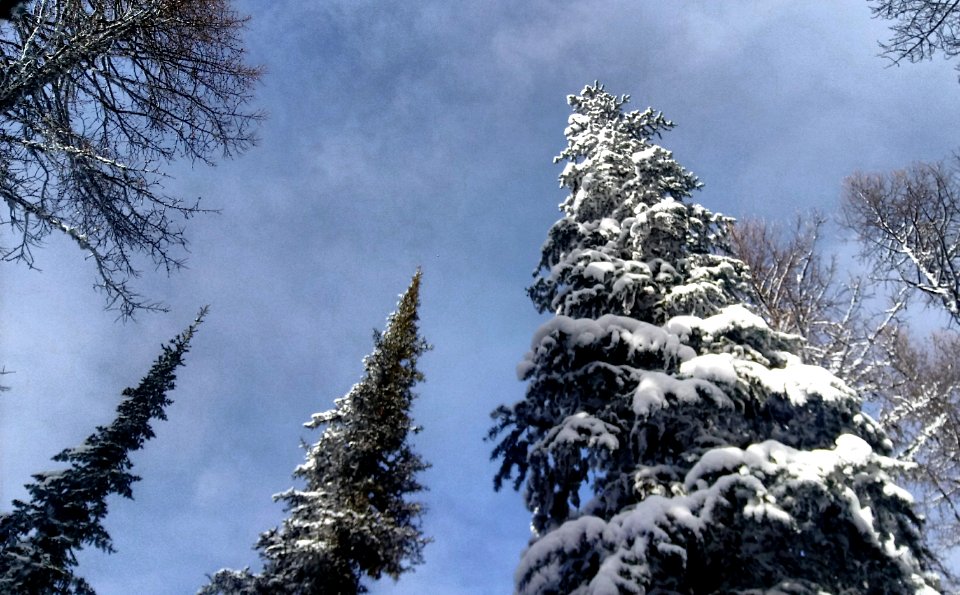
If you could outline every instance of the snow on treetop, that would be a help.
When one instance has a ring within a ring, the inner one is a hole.
[[[650,350],[666,349],[672,352],[682,360],[688,359],[695,355],[692,349],[681,344],[679,337],[658,326],[629,317],[608,314],[596,319],[576,318],[560,315],[542,325],[534,334],[530,349],[535,350],[542,342],[558,332],[569,336],[568,342],[578,345],[585,345],[609,336],[615,341],[623,340],[631,343],[635,349]]]
[[[588,128],[591,121],[589,117],[583,114],[573,113],[568,118],[568,127],[564,129],[564,134],[567,138],[578,134]]]
[[[524,555],[516,571],[517,582],[533,574],[534,578],[526,583],[524,592],[539,593],[555,581],[560,569],[559,561],[555,560],[548,566],[541,566],[543,560],[562,552],[574,553],[584,545],[601,540],[608,523],[597,517],[587,515],[566,523],[558,529],[544,535],[530,546]]]
[[[901,463],[893,459],[877,455],[866,441],[852,434],[843,434],[836,438],[834,449],[797,450],[772,439],[748,446],[745,450],[735,447],[716,448],[705,453],[684,478],[684,486],[689,491],[709,489],[711,478],[717,475],[734,473],[769,476],[786,475],[799,482],[825,485],[830,475],[840,474],[850,476],[872,467],[884,470],[904,467]],[[897,546],[891,536],[883,537],[874,523],[874,514],[870,506],[862,506],[855,490],[846,485],[840,496],[845,501],[853,522],[862,535],[894,559],[908,552],[906,546]],[[881,472],[880,478],[884,483],[884,494],[912,504],[913,499],[910,494],[891,483],[885,473]]]
[[[641,161],[652,158],[656,154],[657,150],[665,151],[663,148],[656,145],[652,145],[640,151],[635,152],[631,157],[633,162],[638,163]]]
[[[787,360],[787,365],[782,368],[770,368],[758,362],[738,358],[730,353],[712,353],[695,357],[682,363],[680,367],[680,373],[686,376],[735,386],[741,382],[762,386],[767,393],[784,395],[792,403],[799,406],[806,404],[810,395],[817,395],[825,402],[857,398],[856,394],[841,380],[825,369],[818,366],[801,364],[797,357],[787,354],[779,354]]]
[[[602,342],[610,346],[619,343],[627,344],[631,352],[659,352],[680,363],[679,373],[686,378],[676,378],[656,372],[645,372],[636,393],[631,407],[637,414],[646,414],[666,406],[668,394],[682,402],[692,402],[707,396],[718,406],[728,406],[731,400],[714,384],[762,386],[769,393],[784,395],[794,405],[804,405],[813,394],[825,401],[856,399],[856,395],[839,379],[824,368],[803,364],[795,355],[780,352],[776,354],[787,363],[784,367],[771,367],[731,353],[712,353],[697,355],[693,348],[685,344],[695,330],[707,337],[719,336],[733,329],[770,330],[764,321],[741,305],[733,305],[710,317],[680,316],[672,318],[663,328],[625,316],[605,315],[597,319],[575,318],[560,315],[542,325],[533,336],[531,349],[517,367],[518,379],[526,379],[536,366],[536,354],[554,347],[559,339],[570,347],[579,347]],[[606,273],[606,263],[594,263],[597,275]]]
[[[686,475],[684,485],[687,494],[669,497],[652,495],[606,521],[589,513],[570,520],[542,536],[526,550],[517,571],[518,592],[531,594],[549,591],[559,585],[564,556],[575,559],[585,549],[605,552],[593,577],[575,593],[616,594],[652,579],[643,558],[650,549],[675,552],[685,559],[687,551],[675,541],[678,527],[698,535],[710,524],[717,506],[729,506],[730,491],[751,493],[742,510],[745,517],[758,522],[793,523],[790,482],[770,481],[773,476],[785,475],[797,482],[809,482],[825,488],[829,476],[880,468],[870,476],[892,486],[884,470],[901,465],[896,460],[876,455],[865,441],[851,434],[843,434],[836,439],[834,448],[804,451],[770,440],[741,449],[734,447],[719,448],[708,451]],[[911,565],[912,555],[908,548],[898,545],[886,529],[878,524],[871,506],[865,505],[855,491],[848,486],[839,495],[852,523],[864,537],[890,557],[892,563]],[[909,577],[917,593],[933,593],[918,574]],[[909,503],[909,493],[901,496]]]
[[[859,409],[859,396],[825,368],[805,365],[798,356],[803,338],[773,330],[742,302],[753,300],[746,264],[729,255],[728,219],[688,200],[701,183],[655,141],[673,125],[654,110],[625,112],[626,97],[609,95],[598,82],[568,99],[574,111],[565,130],[567,146],[554,161],[565,163],[560,184],[569,191],[560,208],[564,216],[551,227],[529,293],[538,310],[556,316],[535,332],[530,350],[516,370],[529,384],[523,401],[496,409],[491,437],[502,436],[493,453],[503,461],[494,485],[511,478],[524,492],[534,537],[517,570],[518,594],[616,595],[657,590],[676,592],[925,592],[929,559],[909,506],[910,496],[891,481],[896,461],[875,454],[884,448],[884,437]]]
[[[610,262],[590,262],[584,269],[582,273],[584,277],[593,279],[600,282],[604,281],[606,274],[615,272],[615,265]]]

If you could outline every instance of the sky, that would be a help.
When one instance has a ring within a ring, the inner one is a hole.
[[[856,171],[881,171],[948,157],[960,146],[960,86],[952,63],[939,60],[896,67],[877,55],[887,24],[873,20],[864,2],[491,0],[481,2],[337,0],[237,0],[235,8],[251,17],[244,37],[250,62],[266,68],[253,108],[265,110],[258,147],[212,168],[178,161],[169,168],[168,190],[222,212],[188,221],[188,268],[169,276],[146,267],[136,289],[170,308],[121,323],[92,288],[94,268],[74,246],[53,238],[36,254],[39,271],[0,262],[0,364],[14,373],[3,378],[11,390],[0,394],[0,511],[21,496],[33,472],[56,468],[49,458],[111,420],[122,388],[137,385],[165,343],[188,325],[202,305],[211,306],[179,376],[168,421],[155,424],[157,436],[135,455],[134,501],[112,498],[106,524],[118,553],[81,552],[79,571],[101,595],[193,593],[219,567],[259,566],[253,546],[259,533],[277,525],[284,512],[270,497],[294,485],[290,474],[304,456],[299,444],[319,436],[301,426],[313,413],[330,408],[362,376],[362,360],[418,265],[423,271],[421,330],[435,348],[420,360],[425,376],[413,414],[424,428],[416,448],[428,461],[425,530],[434,540],[415,572],[374,584],[371,593],[464,595],[512,592],[514,568],[529,537],[529,517],[517,492],[493,490],[492,444],[484,441],[493,408],[524,395],[514,372],[542,318],[524,295],[542,243],[564,197],[552,159],[565,145],[566,97],[598,79],[614,94],[630,94],[636,110],[652,105],[678,124],[661,142],[706,185],[696,200],[727,215],[784,221],[811,211],[836,212],[843,178]],[[837,241],[829,249],[848,255],[852,248]]]

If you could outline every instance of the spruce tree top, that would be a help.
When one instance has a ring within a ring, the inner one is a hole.
[[[567,147],[556,160],[567,162],[559,180],[570,192],[546,241],[530,295],[538,309],[556,314],[536,332],[517,374],[528,383],[525,399],[496,410],[490,437],[498,440],[493,456],[502,460],[495,486],[509,480],[521,487],[532,516],[533,537],[516,573],[519,593],[930,593],[933,580],[926,574],[928,555],[922,544],[908,494],[891,481],[898,463],[883,456],[890,444],[861,409],[858,396],[823,368],[803,364],[797,356],[800,338],[773,331],[752,312],[746,265],[728,255],[725,238],[730,220],[687,201],[700,182],[652,140],[673,125],[654,110],[624,112],[627,97],[614,97],[596,83],[568,99],[573,111],[566,129]]]
[[[262,574],[224,569],[218,572],[200,593],[233,595],[272,594],[350,595],[366,592],[364,578],[398,577],[423,561],[423,548],[429,541],[420,530],[424,505],[410,497],[423,489],[417,476],[430,466],[412,449],[411,436],[421,430],[410,417],[415,385],[424,379],[416,363],[429,346],[419,334],[418,312],[421,275],[419,269],[388,320],[384,333],[374,332],[374,351],[364,359],[364,377],[344,396],[336,400],[334,409],[314,414],[305,427],[323,429],[319,440],[307,449],[306,461],[295,469],[294,476],[305,481],[304,489],[292,489],[274,496],[285,504],[288,514],[281,527],[262,534],[257,546],[265,563]]]
[[[676,314],[710,315],[741,297],[746,288],[743,263],[719,254],[717,241],[729,219],[683,201],[702,185],[695,176],[676,163],[671,152],[651,141],[675,125],[655,110],[623,112],[628,96],[615,97],[596,84],[567,99],[574,112],[565,131],[567,146],[554,162],[567,162],[559,181],[571,192],[560,207],[565,216],[555,223],[544,246],[538,276],[529,293],[538,309],[577,317],[596,317],[603,314],[620,314],[659,324]]]
[[[306,489],[290,491],[277,496],[290,508],[290,517],[277,537],[267,533],[259,544],[269,561],[266,570],[294,576],[294,585],[315,585],[290,591],[288,582],[283,592],[344,593],[364,592],[361,577],[379,578],[385,574],[395,578],[423,561],[422,550],[428,540],[419,531],[423,504],[409,500],[409,495],[424,490],[416,475],[429,467],[412,448],[411,435],[420,431],[409,416],[414,396],[413,386],[424,379],[417,367],[418,358],[429,346],[419,335],[417,322],[421,273],[417,272],[382,334],[374,332],[374,351],[364,359],[365,376],[343,397],[337,400],[335,409],[313,415],[306,427],[324,427],[322,436],[308,451],[306,462],[297,468],[294,475],[306,481]]]
[[[132,485],[140,478],[130,472],[133,464],[129,454],[142,448],[147,440],[154,437],[152,421],[166,419],[166,407],[173,403],[167,394],[174,389],[177,369],[182,365],[191,340],[206,312],[204,307],[192,325],[162,349],[161,354],[137,387],[124,389],[112,424],[98,428],[80,446],[66,449],[54,457],[54,461],[68,464],[65,469],[34,474],[34,481],[25,486],[30,495],[29,502],[14,500],[13,512],[0,515],[0,593],[35,594],[60,593],[93,594],[93,589],[84,579],[74,573],[77,551],[88,545],[113,553],[113,545],[103,521],[108,511],[108,496],[115,494],[132,499]]]

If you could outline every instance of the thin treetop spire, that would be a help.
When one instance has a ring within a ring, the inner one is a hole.
[[[423,548],[430,540],[421,533],[422,503],[410,500],[410,496],[424,489],[417,476],[430,466],[412,449],[411,436],[421,431],[409,415],[415,395],[412,388],[424,378],[417,366],[419,358],[430,346],[419,336],[418,315],[421,274],[419,268],[405,293],[401,295],[396,311],[389,316],[385,332],[374,332],[374,351],[364,359],[365,376],[330,410],[314,414],[304,426],[324,430],[319,440],[307,449],[306,461],[295,469],[293,476],[304,481],[304,489],[291,489],[274,496],[285,504],[288,514],[281,526],[263,534],[256,546],[264,562],[263,572],[220,570],[200,593],[249,594],[269,593],[343,595],[366,592],[365,578],[398,577],[423,562]]]
[[[112,540],[102,522],[108,511],[107,496],[115,494],[132,499],[132,484],[140,478],[131,473],[131,452],[141,449],[146,441],[154,436],[151,421],[166,419],[165,408],[172,403],[167,395],[175,386],[175,374],[189,348],[189,343],[207,311],[204,307],[193,324],[166,346],[148,373],[137,387],[125,389],[114,420],[109,426],[100,427],[78,447],[66,449],[54,457],[54,461],[69,464],[65,469],[35,474],[34,481],[26,486],[31,498],[28,502],[15,500],[12,513],[0,514],[0,592],[24,594],[70,593],[93,594],[93,588],[74,572],[77,551],[89,545],[108,552],[113,552]]]

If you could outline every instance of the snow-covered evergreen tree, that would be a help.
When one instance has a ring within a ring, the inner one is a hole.
[[[313,415],[308,428],[325,427],[320,440],[308,448],[305,463],[297,467],[293,476],[306,481],[305,489],[291,489],[274,497],[284,502],[289,513],[281,527],[263,534],[257,545],[264,562],[263,572],[220,570],[200,593],[254,594],[263,593],[347,595],[365,592],[363,577],[379,578],[385,574],[395,579],[422,561],[422,549],[429,540],[423,536],[420,526],[423,504],[409,500],[409,496],[424,489],[416,476],[429,466],[412,448],[410,437],[421,429],[410,418],[414,385],[424,379],[417,367],[418,359],[429,347],[418,331],[419,292],[421,275],[418,271],[388,322],[385,333],[374,333],[374,352],[364,359],[365,375],[345,396],[337,400],[335,409]]]
[[[750,299],[749,270],[726,251],[727,218],[685,201],[701,184],[653,140],[673,125],[657,111],[624,111],[628,97],[615,97],[596,84],[569,98],[573,111],[565,134],[569,144],[556,160],[567,162],[559,180],[571,193],[561,205],[563,216],[550,230],[530,294],[539,310],[556,314],[537,331],[517,374],[529,382],[525,400],[494,412],[495,457],[502,459],[495,486],[512,479],[532,513],[533,538],[516,573],[518,593],[934,593],[910,495],[890,480],[889,442],[861,410],[859,397],[826,370],[799,361],[799,338],[774,331],[742,304]]]
[[[144,442],[154,436],[151,421],[167,419],[164,410],[172,401],[166,396],[174,387],[176,369],[182,364],[192,336],[205,314],[202,310],[200,316],[187,330],[163,347],[162,353],[137,388],[125,389],[114,420],[109,426],[99,428],[78,447],[67,449],[55,456],[53,460],[70,464],[66,469],[33,475],[35,481],[26,486],[30,496],[29,502],[14,500],[12,512],[0,515],[0,592],[21,595],[60,593],[90,594],[95,592],[84,579],[74,574],[76,552],[88,544],[108,552],[113,552],[111,538],[101,523],[108,512],[106,498],[113,493],[132,499],[132,483],[140,479],[130,472],[132,464],[128,454],[143,447]]]

